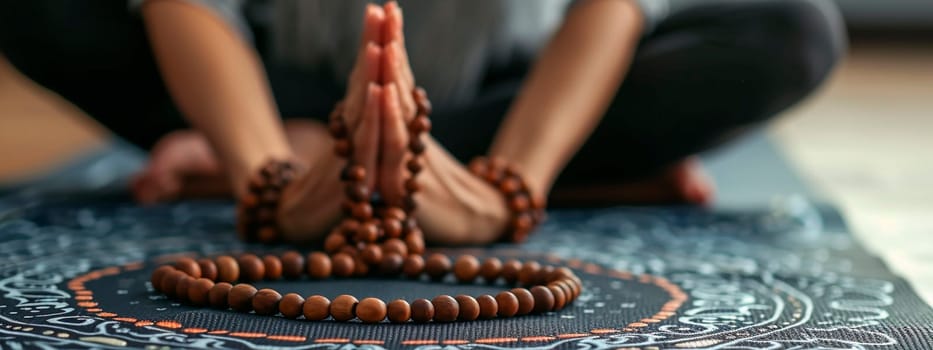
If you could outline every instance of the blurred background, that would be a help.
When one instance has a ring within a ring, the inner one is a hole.
[[[819,197],[838,206],[866,247],[884,258],[891,267],[908,278],[928,302],[933,302],[933,210],[933,0],[839,0],[850,30],[851,45],[848,57],[821,91],[768,126],[765,133]],[[112,142],[109,134],[68,103],[22,77],[0,55],[0,185],[22,184],[61,169],[81,158],[107,148]],[[717,178],[720,188],[731,185]]]

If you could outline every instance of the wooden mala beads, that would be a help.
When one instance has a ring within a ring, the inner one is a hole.
[[[503,195],[512,214],[511,221],[506,231],[501,236],[500,241],[518,243],[523,242],[537,225],[545,220],[545,202],[542,197],[534,196],[524,180],[516,169],[500,159],[494,158],[477,157],[470,164],[469,168],[474,175],[484,179],[500,191]]]
[[[519,286],[499,293],[495,296],[439,295],[432,299],[417,299],[411,302],[401,299],[386,302],[378,298],[369,297],[361,299],[351,295],[340,295],[332,300],[320,295],[304,297],[294,293],[283,295],[272,289],[258,289],[248,282],[235,280],[233,284],[205,277],[194,278],[199,271],[190,268],[190,262],[184,258],[173,264],[160,267],[153,271],[151,280],[154,288],[174,299],[194,305],[209,305],[216,308],[267,315],[280,314],[284,317],[317,321],[330,318],[342,322],[357,319],[364,323],[378,323],[386,321],[397,323],[449,322],[508,317],[557,311],[569,305],[578,297],[582,287],[581,280],[568,268],[545,266],[539,269],[532,285],[519,282]],[[462,255],[456,259],[457,264],[451,265],[449,257],[434,253],[429,259],[432,263],[410,265],[412,270],[397,269],[389,276],[410,278],[451,279],[464,283],[484,282],[493,285],[505,279],[503,269],[498,274],[482,276],[478,273],[468,274],[473,277],[466,281],[462,266],[469,265],[472,272],[480,259],[470,255]],[[313,264],[332,265],[333,257],[313,252],[306,261],[303,275],[297,278],[319,279],[340,278],[336,272],[312,268]],[[225,256],[216,257],[213,262],[219,266],[228,262],[236,264],[254,264],[254,254],[244,254],[236,258]],[[278,266],[284,259],[294,259],[301,254],[286,252],[280,255],[264,255],[266,265]],[[497,257],[486,258],[483,265],[499,265]],[[535,265],[543,266],[536,262],[525,262],[523,266]],[[264,275],[263,279],[277,279],[275,275]],[[252,269],[238,266],[243,272]],[[382,259],[396,259],[390,255]],[[245,273],[240,278],[248,278]]]
[[[237,210],[237,231],[242,241],[253,242],[272,243],[278,241],[281,236],[276,217],[282,191],[298,174],[298,170],[294,163],[290,161],[273,160],[264,165],[257,174],[250,178],[247,188],[247,194],[240,200]]]

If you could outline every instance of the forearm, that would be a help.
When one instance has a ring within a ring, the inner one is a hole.
[[[176,0],[149,0],[143,8],[143,14],[152,46],[166,85],[178,107],[191,124],[205,134],[227,170],[235,192],[239,197],[245,190],[246,178],[270,158],[286,158],[292,156],[263,70],[257,55],[229,27],[205,9]]]
[[[544,195],[549,191],[557,175],[594,129],[610,103],[627,70],[641,34],[642,16],[636,4],[628,0],[591,0],[579,2],[568,14],[562,26],[541,54],[506,117],[496,137],[490,153],[508,160],[522,170],[533,192]]]

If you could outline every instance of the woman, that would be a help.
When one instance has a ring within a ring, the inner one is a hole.
[[[67,35],[55,38],[39,31],[13,37],[7,27],[2,50],[28,76],[63,95],[123,137],[153,152],[150,164],[135,182],[134,191],[142,202],[169,200],[190,193],[221,191],[243,196],[247,179],[268,159],[297,157],[310,168],[290,189],[277,218],[292,240],[316,240],[340,215],[338,176],[343,161],[333,154],[331,140],[320,123],[338,99],[345,98],[356,160],[364,162],[373,186],[389,201],[397,201],[403,185],[405,121],[413,117],[412,87],[423,84],[435,103],[434,126],[428,148],[417,217],[431,241],[450,244],[483,243],[494,240],[509,218],[502,196],[462,164],[471,157],[486,154],[506,159],[523,173],[532,192],[565,203],[671,202],[706,203],[712,199],[712,188],[690,156],[732,138],[804,98],[824,80],[842,54],[844,43],[840,20],[828,1],[812,0],[684,0],[482,1],[460,2],[404,1],[406,20],[394,2],[381,7],[358,1],[277,1],[148,0],[130,7],[139,10],[143,22],[100,4],[67,4],[68,20],[82,15],[104,20],[77,25],[48,13],[28,26]],[[36,5],[24,1],[5,12],[3,23],[17,25]],[[278,123],[282,117],[309,117],[296,122]],[[86,39],[106,43],[103,51],[87,43]],[[194,127],[189,131],[180,114]]]

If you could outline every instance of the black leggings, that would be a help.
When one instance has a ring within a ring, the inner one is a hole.
[[[585,184],[609,184],[646,175],[728,140],[801,100],[819,86],[840,58],[846,42],[836,17],[823,0],[751,0],[747,1],[711,1],[680,10],[660,23],[656,29],[642,40],[629,73],[601,123],[558,180],[557,187]],[[140,19],[129,14],[123,1],[47,1],[8,1],[0,6],[0,49],[18,69],[38,83],[69,100],[119,136],[147,150],[165,133],[188,127],[172,103],[158,73]],[[531,62],[519,59],[505,71],[488,72],[482,93],[475,103],[459,110],[439,111],[432,134],[461,161],[485,153]],[[270,82],[282,115],[325,117],[344,90],[341,83],[282,66],[266,64]]]

